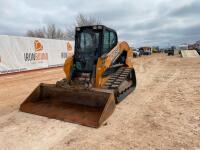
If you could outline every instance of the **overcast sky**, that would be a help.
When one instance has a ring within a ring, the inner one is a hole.
[[[49,0],[0,0],[0,34],[19,35],[24,35],[28,29],[33,29],[45,26],[43,25],[53,23],[64,30],[67,26],[73,24],[75,18],[77,14],[82,13],[89,16],[99,17],[105,25],[115,29],[118,33],[119,39],[125,40],[136,46],[147,45],[151,46],[156,45],[165,46],[184,43],[190,43],[200,39],[200,0],[97,0]]]

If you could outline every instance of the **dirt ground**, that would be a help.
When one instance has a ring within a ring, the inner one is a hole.
[[[200,58],[181,58],[177,56],[171,56],[169,57],[164,54],[155,54],[151,56],[146,56],[135,59],[135,67],[137,78],[137,86],[136,90],[117,106],[112,116],[100,128],[96,129],[56,120],[25,113],[18,111],[20,104],[40,82],[52,83],[64,77],[64,73],[62,72],[62,68],[12,75],[0,77],[0,150],[8,150],[17,149],[22,150],[26,149],[33,150],[53,150],[76,149],[80,150],[99,149],[111,150],[120,149],[118,150],[145,149],[183,149],[194,150],[200,149]]]

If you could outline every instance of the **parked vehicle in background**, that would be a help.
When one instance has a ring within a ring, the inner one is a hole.
[[[151,55],[152,54],[152,50],[151,47],[140,47],[139,49],[142,55]]]
[[[160,53],[161,51],[159,47],[158,46],[154,46],[153,48],[152,46],[152,53]]]
[[[164,51],[164,53],[168,53],[169,48],[165,48]]]
[[[141,55],[140,51],[138,50],[140,49],[136,49],[132,48],[133,52],[133,57],[140,57]]]
[[[173,45],[172,47],[168,49],[168,56],[172,55],[173,57],[175,48]]]
[[[141,53],[139,49],[137,47],[136,51],[138,52],[139,56],[140,57],[141,57]]]
[[[144,51],[143,48],[139,48],[140,54],[143,55],[144,55]]]

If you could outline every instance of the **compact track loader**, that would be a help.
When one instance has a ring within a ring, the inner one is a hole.
[[[25,112],[57,119],[80,124],[92,127],[98,127],[113,113],[116,104],[120,102],[136,88],[136,78],[133,66],[133,53],[129,46],[126,42],[118,42],[117,33],[113,30],[102,25],[96,25],[92,26],[76,27],[75,40],[75,46],[74,55],[66,58],[64,66],[64,70],[66,77],[55,84],[47,84],[41,83],[21,105],[19,110]]]

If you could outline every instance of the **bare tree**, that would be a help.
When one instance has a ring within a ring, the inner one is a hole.
[[[71,26],[67,27],[66,32],[66,38],[69,40],[74,40],[75,34],[75,27],[84,26],[94,25],[98,25],[101,24],[101,20],[98,18],[90,16],[87,16],[82,14],[78,14],[75,20],[75,23]]]
[[[85,16],[82,14],[78,14],[76,18],[76,21],[75,25],[78,26],[85,26],[92,25],[101,24],[101,22],[99,18],[97,18],[89,16]]]
[[[61,39],[74,40],[75,34],[75,27],[82,26],[94,25],[98,25],[101,24],[101,20],[99,18],[88,16],[82,14],[78,14],[76,18],[75,19],[75,23],[72,25],[67,27],[66,32],[66,33],[62,30],[61,29],[56,27],[55,24],[49,24],[43,27],[44,28],[40,28],[33,30],[28,30],[26,34],[26,36],[33,37],[43,38],[56,39]]]
[[[66,39],[66,33],[61,30],[62,29],[57,29],[56,32],[55,37],[56,35],[57,39]]]
[[[45,38],[45,35],[42,29],[37,29],[35,30],[31,30],[27,31],[26,35],[30,37],[36,37],[41,38]]]
[[[61,29],[57,28],[56,27],[54,24],[50,24],[45,27],[33,30],[31,30],[27,31],[26,35],[30,37],[46,38],[53,39],[65,39],[65,34]]]

